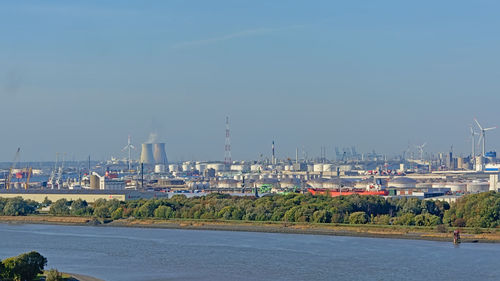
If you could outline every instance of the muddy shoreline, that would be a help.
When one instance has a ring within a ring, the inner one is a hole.
[[[419,227],[386,226],[372,225],[340,225],[328,224],[294,223],[255,222],[237,221],[212,221],[178,220],[134,219],[124,219],[112,221],[100,221],[92,218],[84,217],[68,217],[56,216],[37,215],[33,216],[0,216],[0,223],[21,224],[41,224],[64,225],[108,227],[129,227],[197,230],[226,231],[262,232],[271,233],[324,235],[402,239],[424,240],[448,242],[453,242],[452,227],[448,228],[448,233],[440,233],[431,228]],[[490,229],[487,233],[475,234],[467,230],[462,230],[462,243],[500,243],[500,232],[495,229]]]

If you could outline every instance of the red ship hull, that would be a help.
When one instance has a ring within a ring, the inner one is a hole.
[[[351,195],[355,194],[362,195],[369,195],[386,196],[388,195],[388,191],[384,190],[372,191],[368,191],[360,189],[351,189],[343,191],[335,190],[324,189],[314,188],[308,188],[308,192],[309,192],[313,195],[326,195],[327,191],[331,197],[335,197],[343,195]]]

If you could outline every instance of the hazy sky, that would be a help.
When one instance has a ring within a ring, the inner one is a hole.
[[[169,160],[224,160],[225,115],[230,115],[233,159],[257,159],[261,153],[269,154],[273,138],[279,157],[294,156],[296,147],[304,148],[310,156],[319,155],[321,146],[327,146],[327,156],[333,156],[333,148],[356,145],[359,151],[377,151],[390,154],[401,153],[408,145],[427,142],[429,151],[448,151],[452,144],[457,152],[470,153],[469,128],[475,116],[486,126],[499,124],[500,84],[500,4],[496,1],[236,1],[0,1],[0,87],[2,130],[0,161],[11,161],[18,146],[22,149],[21,160],[54,160],[56,152],[66,152],[71,158],[84,159],[89,153],[96,159],[126,155],[121,150],[130,134],[137,147],[154,131],[167,143]],[[487,145],[490,150],[499,148],[500,130],[489,132]]]

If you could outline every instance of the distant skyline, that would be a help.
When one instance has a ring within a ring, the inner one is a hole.
[[[334,158],[334,148],[356,146],[359,152],[375,151],[389,155],[401,154],[408,146],[426,143],[425,151],[447,152],[452,145],[456,153],[466,155],[471,151],[470,128],[475,117],[486,127],[500,125],[500,56],[499,3],[495,1],[355,1],[111,1],[4,1],[0,2],[0,88],[2,129],[0,151],[0,161],[12,161],[17,147],[21,147],[21,161],[53,161],[57,151],[81,161],[90,155],[96,160],[127,156],[122,150],[130,134],[139,156],[140,143],[147,141],[151,133],[156,133],[158,140],[165,142],[169,160],[224,160],[225,117],[230,116],[233,160],[258,159],[261,153],[269,157],[274,139],[278,158],[294,157],[296,147],[307,152],[310,157],[319,156],[321,147],[326,147],[328,158]],[[500,129],[487,132],[487,151],[499,149]]]

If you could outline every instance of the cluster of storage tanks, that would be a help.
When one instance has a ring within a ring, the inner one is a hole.
[[[197,171],[202,172],[206,170],[207,169],[213,169],[216,171],[221,171],[225,170],[225,165],[221,163],[211,163],[191,162],[185,162],[181,164],[170,164],[168,167],[170,172],[182,172],[180,171],[187,172],[197,170]]]
[[[440,189],[444,188],[448,189],[452,192],[467,192],[472,193],[483,192],[488,191],[490,187],[490,183],[487,181],[475,180],[464,182],[423,182],[419,183],[414,179],[406,177],[397,177],[389,180],[388,187],[401,188],[427,188]]]

